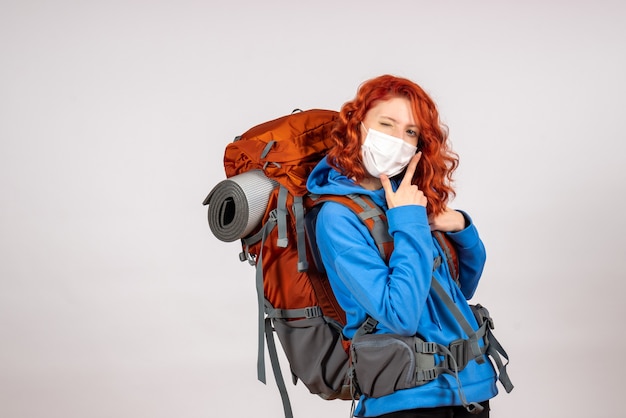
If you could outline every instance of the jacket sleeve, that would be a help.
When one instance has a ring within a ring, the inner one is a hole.
[[[367,313],[392,332],[404,335],[413,335],[417,332],[418,322],[426,302],[430,287],[433,264],[433,245],[425,208],[420,206],[405,206],[391,209],[387,211],[389,231],[394,240],[394,249],[388,265],[382,258],[368,229],[350,209],[334,202],[329,202],[324,204],[318,215],[316,230],[318,247],[330,280],[338,282],[340,286],[333,286],[343,293],[337,296],[342,299],[345,310],[364,314]]]
[[[486,259],[486,253],[484,245],[473,222],[468,214],[462,211],[458,211],[465,217],[467,226],[463,230],[456,232],[446,233],[452,239],[456,246],[459,263],[459,279],[461,290],[466,299],[471,299],[475,292],[482,274]]]

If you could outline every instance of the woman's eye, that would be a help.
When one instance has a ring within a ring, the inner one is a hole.
[[[407,130],[406,133],[411,136],[417,136],[417,132],[413,130]]]

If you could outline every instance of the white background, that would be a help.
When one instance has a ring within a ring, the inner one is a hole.
[[[281,417],[282,407],[270,373],[267,387],[256,381],[256,313],[253,268],[238,261],[239,243],[222,243],[210,234],[202,201],[211,188],[224,178],[222,160],[224,145],[251,126],[301,108],[337,108],[353,97],[361,81],[387,72],[410,78],[422,85],[436,100],[462,164],[457,173],[458,198],[451,205],[470,211],[488,248],[488,262],[476,301],[488,306],[496,319],[496,333],[511,355],[510,374],[517,388],[492,402],[494,417],[622,417],[624,406],[624,275],[625,220],[624,117],[626,106],[626,8],[621,1],[372,1],[368,0],[264,1],[71,1],[3,0],[0,11],[0,416],[9,418],[62,417]],[[289,386],[296,418],[349,416],[348,402],[319,400],[302,386]]]

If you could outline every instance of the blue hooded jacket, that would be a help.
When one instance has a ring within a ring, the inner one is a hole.
[[[433,272],[434,258],[444,254],[430,230],[426,208],[418,205],[404,206],[388,209],[383,188],[371,192],[333,169],[324,158],[314,169],[308,179],[307,186],[310,192],[317,194],[345,195],[354,193],[367,195],[387,213],[390,234],[394,241],[394,249],[388,264],[381,258],[379,251],[368,229],[350,209],[336,202],[326,202],[318,213],[316,230],[317,244],[333,290],[339,303],[346,312],[347,322],[343,333],[350,339],[369,315],[378,321],[376,333],[391,333],[409,336],[417,334],[425,340],[447,345],[453,341],[467,336],[449,310],[430,290],[433,275],[443,286],[472,326],[477,329],[476,321],[467,302],[476,290],[486,258],[485,249],[470,218],[463,212],[468,226],[462,231],[447,234],[455,244],[458,253],[460,288],[453,280],[445,261]],[[370,417],[401,410],[456,405],[462,404],[454,377],[444,374],[425,385],[397,391],[389,395],[377,398],[362,396],[355,411],[357,417]],[[459,374],[463,392],[469,402],[482,402],[497,395],[496,374],[489,360],[481,364],[471,360]]]

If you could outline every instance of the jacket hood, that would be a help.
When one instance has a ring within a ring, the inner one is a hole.
[[[317,165],[312,171],[307,180],[307,189],[312,193],[322,195],[326,194],[337,195],[359,194],[369,196],[378,205],[386,210],[387,206],[384,190],[383,188],[374,191],[368,190],[357,184],[351,179],[347,177],[330,166],[326,156]]]

